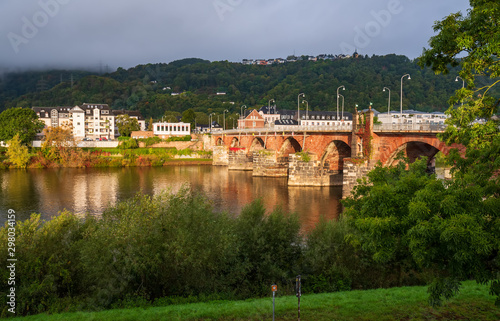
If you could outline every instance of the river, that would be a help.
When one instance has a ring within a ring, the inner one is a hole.
[[[287,187],[287,178],[252,177],[252,172],[228,171],[227,167],[218,167],[207,165],[187,165],[181,166],[110,168],[75,169],[75,168],[11,170],[0,171],[0,224],[5,223],[8,209],[16,211],[17,220],[28,219],[31,213],[40,213],[43,219],[48,219],[65,209],[81,215],[87,213],[98,216],[108,207],[139,193],[154,195],[166,190],[175,192],[185,185],[189,186],[195,190],[204,194],[217,211],[225,211],[238,216],[243,206],[261,196],[267,209],[271,210],[278,204],[287,212],[297,212],[300,217],[303,229],[310,230],[323,217],[328,220],[336,218],[341,210],[341,187]]]

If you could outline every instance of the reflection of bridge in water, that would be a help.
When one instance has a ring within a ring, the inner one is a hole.
[[[324,126],[320,127],[294,126],[284,126],[277,128],[262,128],[224,131],[213,134],[212,139],[214,145],[214,165],[225,165],[231,170],[252,170],[254,176],[288,177],[288,185],[297,186],[321,186],[344,185],[344,196],[352,189],[357,179],[363,176],[379,161],[385,166],[390,166],[397,162],[397,155],[401,152],[413,162],[418,158],[426,158],[429,164],[438,152],[448,153],[453,148],[460,148],[461,146],[448,146],[437,138],[437,134],[444,131],[444,125],[420,124],[373,124],[374,113],[370,110],[365,113],[356,113],[351,126]]]

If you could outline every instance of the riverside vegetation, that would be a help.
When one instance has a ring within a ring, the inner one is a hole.
[[[191,136],[181,137],[172,137],[166,140],[155,137],[143,139],[133,139],[129,137],[121,138],[121,142],[118,148],[78,148],[71,135],[68,131],[60,128],[50,128],[47,132],[49,136],[45,139],[41,148],[33,148],[29,149],[26,145],[22,145],[17,135],[9,142],[9,148],[0,148],[0,168],[43,168],[66,167],[116,167],[139,166],[161,166],[166,165],[178,156],[197,156],[200,161],[211,160],[211,151],[195,151],[188,149],[177,150],[176,148],[150,148],[151,145],[164,141],[182,141],[191,140]],[[139,142],[143,142],[146,147],[139,148]]]

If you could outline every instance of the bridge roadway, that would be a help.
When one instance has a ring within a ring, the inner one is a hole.
[[[292,155],[304,151],[309,154],[309,159],[314,162],[313,169],[308,169],[310,173],[328,173],[332,175],[345,174],[344,170],[346,162],[361,164],[367,168],[372,168],[379,160],[385,167],[394,164],[397,155],[402,151],[412,161],[420,157],[425,157],[430,161],[440,151],[447,155],[452,148],[460,148],[460,146],[448,146],[437,138],[437,134],[443,132],[445,127],[441,125],[419,124],[401,124],[387,125],[373,124],[373,113],[370,109],[364,115],[357,113],[351,126],[283,126],[272,128],[238,129],[215,132],[211,135],[214,146],[214,165],[228,165],[230,169],[238,169],[255,170],[256,165],[254,160],[256,153],[271,155],[274,162],[269,165],[260,164],[256,166],[284,167],[291,169]],[[234,162],[241,163],[245,157],[247,163],[254,162],[245,166],[234,166]],[[356,123],[359,119],[364,119],[363,123]],[[230,157],[236,153],[242,157]],[[324,182],[319,185],[329,185]],[[291,172],[286,172],[289,177]]]

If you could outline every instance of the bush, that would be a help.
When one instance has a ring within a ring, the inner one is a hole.
[[[178,141],[191,141],[191,135],[185,135],[187,136],[179,137],[169,137],[167,140],[167,142]]]
[[[225,280],[220,277],[226,264],[225,259],[228,255],[229,244],[232,244],[229,218],[224,214],[214,213],[206,199],[186,189],[183,189],[176,194],[165,194],[152,198],[148,196],[137,196],[105,211],[99,226],[93,238],[85,244],[82,254],[85,258],[85,270],[89,272],[86,277],[90,280],[95,280],[92,297],[93,303],[99,306],[107,306],[119,300],[125,300],[130,294],[152,300],[165,296],[175,296],[198,295],[202,293],[212,293],[220,291]]]
[[[121,149],[135,149],[139,147],[136,139],[129,139],[121,142],[118,146]]]
[[[149,147],[149,146],[153,145],[162,141],[162,139],[156,136],[152,137],[138,139],[138,141],[143,142],[145,145],[145,147]]]
[[[81,272],[80,244],[90,229],[95,225],[95,221],[89,218],[85,221],[79,219],[71,213],[64,211],[44,224],[40,219],[40,215],[32,215],[30,219],[16,225],[16,290],[16,312],[21,315],[34,314],[53,310],[62,299],[69,303],[77,296],[87,293],[88,288]],[[0,230],[0,244],[7,244],[8,229],[7,225]],[[3,280],[8,280],[8,269],[1,269],[0,274]],[[7,251],[1,251],[0,258],[7,263]],[[5,317],[8,313],[5,304],[1,316]],[[5,297],[7,293],[1,291],[1,295]]]
[[[279,284],[282,289],[283,293],[290,293],[294,285],[294,280],[299,270],[301,259],[301,248],[300,223],[297,214],[286,216],[278,206],[275,210],[267,216],[262,200],[258,199],[243,208],[235,223],[235,231],[236,243],[233,244],[235,253],[234,262],[230,264],[231,269],[228,273],[233,286],[237,289],[239,297],[263,296],[269,293],[269,285],[274,283]]]

